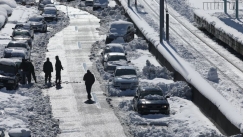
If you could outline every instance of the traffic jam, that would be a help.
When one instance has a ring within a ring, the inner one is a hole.
[[[114,111],[120,122],[124,124],[124,129],[127,135],[140,136],[159,136],[163,135],[167,136],[190,136],[191,130],[196,130],[195,136],[200,136],[200,132],[209,136],[214,135],[222,135],[213,125],[209,120],[205,120],[207,124],[199,120],[200,117],[204,117],[190,100],[192,94],[189,87],[186,82],[180,81],[174,82],[171,72],[161,65],[149,51],[148,44],[145,39],[137,35],[138,31],[133,23],[125,16],[125,12],[120,6],[106,7],[97,7],[93,10],[93,3],[88,0],[84,0],[85,6],[76,6],[82,10],[87,11],[94,15],[100,19],[100,28],[97,28],[106,38],[100,41],[96,41],[93,45],[89,56],[96,70],[95,76],[101,84],[107,102]],[[27,22],[17,22],[13,28],[12,34],[9,41],[3,49],[2,58],[0,58],[0,88],[6,88],[7,91],[16,90],[23,87],[22,85],[31,84],[32,77],[39,88],[46,88],[44,81],[39,75],[43,70],[40,61],[44,62],[46,49],[43,45],[47,45],[48,41],[43,42],[44,39],[51,38],[57,32],[61,30],[58,25],[64,27],[68,25],[68,20],[59,18],[68,15],[58,10],[54,3],[50,0],[41,0],[37,2],[34,0],[16,0],[17,4],[28,6],[36,6],[38,10],[37,14],[29,16]],[[68,1],[63,3],[71,7],[77,1]],[[0,11],[0,20],[3,14]],[[40,51],[38,46],[42,46]],[[37,62],[34,59],[39,58]],[[192,123],[196,123],[194,127]],[[55,131],[59,130],[59,126]]]

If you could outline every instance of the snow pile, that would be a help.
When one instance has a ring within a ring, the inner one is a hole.
[[[0,4],[6,4],[13,8],[16,8],[17,4],[16,1],[12,0],[0,0]]]
[[[0,15],[6,16],[4,17],[7,18],[8,18],[8,15],[6,9],[2,8],[0,8]]]
[[[150,95],[144,96],[144,99],[151,100],[160,100],[164,99],[164,97],[159,95],[154,95],[148,94]]]
[[[8,15],[11,15],[13,10],[9,5],[5,4],[0,4],[0,8],[2,8],[6,10]]]
[[[167,68],[163,67],[155,66],[152,64],[151,64],[149,60],[146,60],[146,66],[144,66],[143,70],[143,74],[146,78],[152,80],[150,79],[159,78],[172,79],[173,77],[172,78],[172,73],[167,70]]]
[[[6,19],[4,15],[0,15],[0,29],[3,27]]]

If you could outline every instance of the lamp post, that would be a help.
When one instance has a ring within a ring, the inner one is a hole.
[[[167,9],[166,12],[166,40],[169,40],[169,14]]]
[[[160,42],[161,44],[163,40],[163,36],[164,24],[164,0],[160,0]]]
[[[227,0],[224,0],[224,11],[226,15],[227,12]]]
[[[236,17],[238,20],[238,13],[239,9],[238,8],[238,0],[236,0],[235,5],[236,3]]]

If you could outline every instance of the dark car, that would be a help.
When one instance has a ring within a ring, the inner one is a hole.
[[[47,24],[43,16],[39,15],[35,15],[31,17],[30,17],[28,22],[29,22],[33,30],[36,31],[46,32],[47,30]]]
[[[133,106],[134,110],[141,114],[154,113],[158,113],[169,114],[170,112],[170,106],[167,100],[168,97],[169,99],[169,96],[164,97],[163,92],[161,89],[154,87],[139,87],[133,99]]]
[[[25,48],[26,50],[30,50],[31,48],[29,45],[27,40],[12,40],[12,42],[11,40],[5,48]]]
[[[22,61],[22,59],[30,60],[30,52],[31,54],[30,50],[26,50],[25,48],[20,48],[20,47],[18,48],[5,48],[4,50],[3,57],[6,58],[16,58]]]
[[[32,38],[33,37],[34,39],[34,29],[33,31],[32,27],[30,23],[17,23],[14,28],[11,29],[21,29],[28,30],[30,33]]]
[[[57,13],[57,9],[54,7],[45,7],[43,11],[42,16],[44,17],[45,21],[49,21],[47,22],[52,21],[57,21],[57,15],[58,17]]]
[[[109,28],[110,28],[107,35],[105,43],[106,44],[110,43],[115,40],[119,38],[120,38],[124,41],[118,40],[121,42],[119,43],[129,42],[134,39],[134,35],[136,30],[133,24],[133,23],[126,21],[118,20],[120,21],[115,21],[111,23]]]
[[[41,10],[41,12],[44,8],[46,4],[54,4],[50,1],[52,0],[43,0],[39,2],[38,6],[38,10]]]
[[[0,61],[0,87],[6,87],[7,90],[12,90],[17,88],[18,87],[18,83],[20,79],[20,74],[18,72],[18,68],[19,68],[17,64],[15,59],[3,58],[1,58]]]
[[[30,45],[31,48],[32,46],[32,41],[33,37],[32,37],[30,32],[28,30],[16,29],[15,29],[12,34],[12,36],[9,36],[13,39],[11,40],[27,40],[29,45]]]

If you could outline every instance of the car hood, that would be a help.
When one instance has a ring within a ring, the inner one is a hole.
[[[138,82],[138,79],[136,75],[124,75],[122,76],[118,76],[114,77],[114,81],[117,82],[128,82],[126,83],[134,82]]]
[[[154,105],[169,105],[168,101],[163,99],[164,100],[150,100],[144,99],[140,99],[139,102],[139,104]]]
[[[31,37],[25,36],[17,36],[13,37],[13,39],[22,40],[26,40],[31,39]]]
[[[107,66],[127,66],[128,64],[126,60],[120,60],[118,61],[109,61],[107,62]]]

